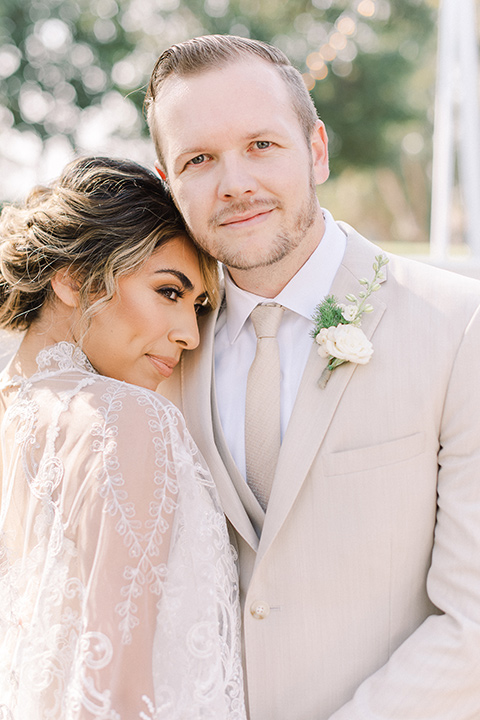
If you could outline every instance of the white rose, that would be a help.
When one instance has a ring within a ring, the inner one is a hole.
[[[350,324],[340,324],[335,327],[322,328],[316,337],[316,341],[319,345],[318,352],[321,357],[333,356],[335,358],[359,364],[364,364],[368,363],[373,353],[373,347],[371,343],[360,328]]]
[[[342,313],[343,318],[349,322],[351,322],[356,319],[357,314],[358,310],[357,306],[352,304],[346,305],[340,305]]]

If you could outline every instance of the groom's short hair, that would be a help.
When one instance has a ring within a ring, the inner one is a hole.
[[[286,55],[279,49],[259,41],[237,36],[225,35],[209,35],[194,38],[172,46],[161,54],[156,63],[152,72],[145,99],[148,125],[159,159],[162,160],[161,141],[161,131],[156,120],[155,101],[163,84],[169,76],[185,76],[199,74],[205,71],[217,69],[240,59],[261,59],[275,66],[286,84],[291,97],[293,106],[308,143],[310,143],[311,136],[318,118],[315,106],[299,71],[293,67]]]

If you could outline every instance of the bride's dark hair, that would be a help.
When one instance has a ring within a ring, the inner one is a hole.
[[[79,285],[80,306],[87,317],[100,305],[110,300],[115,292],[117,279],[138,270],[155,249],[176,238],[188,236],[187,230],[164,185],[154,174],[134,162],[100,157],[77,159],[67,166],[59,179],[48,187],[37,187],[29,195],[23,207],[6,206],[0,217],[0,327],[25,331],[37,317],[52,292],[51,279],[61,268],[69,268]],[[217,263],[199,249],[198,254],[209,305],[215,306],[217,299]]]

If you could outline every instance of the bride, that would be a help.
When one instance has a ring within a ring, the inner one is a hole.
[[[211,477],[176,408],[153,391],[161,380],[171,374],[182,352],[198,345],[197,314],[208,311],[216,300],[216,264],[192,245],[180,218],[159,180],[135,163],[88,157],[71,163],[54,186],[33,191],[23,208],[6,207],[0,221],[0,328],[26,332],[17,353],[0,377],[1,508],[0,513],[0,720],[204,720],[242,720],[245,716],[239,643],[240,626],[235,561]]]

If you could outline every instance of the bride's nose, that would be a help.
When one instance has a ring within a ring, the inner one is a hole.
[[[200,337],[199,334],[197,314],[194,307],[190,308],[186,308],[176,317],[176,321],[169,333],[169,340],[179,345],[184,349],[190,350],[196,348],[199,344]]]

